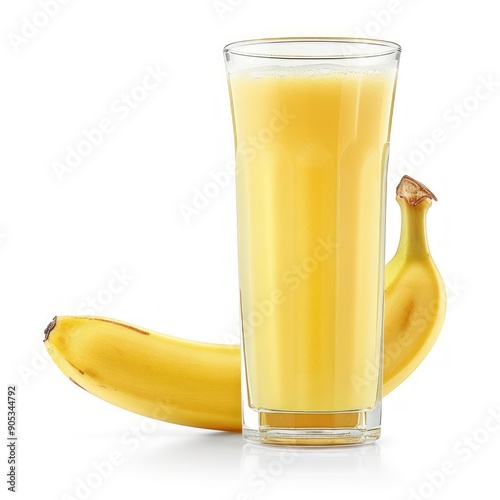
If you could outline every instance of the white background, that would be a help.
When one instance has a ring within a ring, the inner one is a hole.
[[[381,499],[495,497],[498,493],[500,432],[483,431],[489,412],[500,412],[498,303],[498,215],[500,83],[498,17],[490,0],[467,1],[383,0],[344,2],[328,0],[221,0],[217,9],[212,0],[181,1],[153,0],[68,0],[42,27],[25,28],[30,19],[45,23],[35,0],[3,2],[0,15],[1,91],[0,274],[3,390],[8,383],[18,384],[18,499],[83,498],[76,486],[115,451],[123,460],[87,497],[92,499],[125,498],[227,499],[326,498]],[[224,170],[233,155],[231,120],[221,48],[233,40],[270,36],[363,36],[394,40],[403,46],[393,125],[389,188],[387,256],[394,254],[399,230],[399,210],[392,198],[397,179],[406,172],[428,185],[439,197],[429,213],[429,235],[432,253],[448,286],[448,312],[442,334],[427,359],[405,383],[384,399],[383,437],[374,446],[302,452],[293,456],[243,443],[241,436],[186,428],[149,420],[112,406],[74,387],[43,354],[42,330],[54,315],[92,313],[86,303],[96,297],[107,297],[107,303],[94,306],[94,312],[186,338],[218,342],[238,342],[238,299],[234,181],[186,222],[179,208],[210,183],[210,173]],[[59,179],[52,166],[106,117],[115,126],[79,165]],[[149,66],[169,73],[155,89],[147,92],[133,110],[117,112],[116,102],[141,82]],[[428,141],[436,127],[444,131],[446,140],[420,154],[417,141]],[[104,291],[115,271],[127,275],[123,290],[110,296]],[[455,471],[433,487],[431,480],[448,460]],[[473,96],[483,80],[495,82],[480,102]],[[139,440],[131,437],[135,428],[143,426]],[[6,466],[7,448],[0,456]]]

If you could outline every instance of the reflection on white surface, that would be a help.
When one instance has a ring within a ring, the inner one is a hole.
[[[332,495],[347,496],[355,489],[360,496],[369,495],[374,483],[380,481],[381,461],[381,446],[377,443],[361,446],[326,448],[311,448],[259,445],[245,441],[241,434],[217,432],[179,427],[159,430],[154,439],[148,440],[133,458],[120,481],[128,481],[128,476],[141,467],[143,479],[152,483],[159,481],[164,485],[182,484],[183,498],[195,498],[203,491],[201,498],[223,500],[273,500],[302,498],[308,495],[315,498],[322,492],[328,492],[328,499]],[[280,494],[286,490],[285,498]]]
[[[226,476],[231,475],[237,477],[239,473],[239,467],[244,441],[241,434],[233,433],[203,431],[196,429],[184,429],[180,428],[171,433],[159,434],[156,443],[141,456],[141,462],[149,465],[158,464],[170,475],[178,477],[192,477],[193,471],[200,477]]]
[[[275,488],[280,485],[292,490],[297,486],[307,484],[318,486],[323,485],[329,489],[332,485],[342,483],[346,485],[356,482],[378,479],[380,474],[380,449],[377,443],[364,446],[325,448],[310,448],[263,446],[250,443],[246,443],[243,447],[241,464],[240,493],[235,498],[242,500],[261,497],[273,496],[276,492]]]
[[[168,443],[157,443],[141,456],[141,464],[150,467],[155,464],[161,467],[169,475],[178,476],[190,476],[194,470],[199,478],[226,478],[230,476],[239,483],[241,488],[258,493],[264,483],[280,482],[292,478],[338,480],[348,483],[361,479],[379,479],[381,464],[381,448],[377,443],[361,446],[326,448],[309,448],[259,445],[247,442],[238,434],[190,430],[185,432],[183,436],[169,437]]]
[[[366,477],[372,475],[376,477],[380,472],[380,449],[377,443],[363,446],[328,448],[308,448],[263,446],[250,443],[246,443],[243,448],[241,467],[241,473],[243,477],[250,478],[254,475],[263,475],[266,470],[268,476],[291,474],[295,477],[303,475],[320,477],[349,478],[355,479],[360,476]]]

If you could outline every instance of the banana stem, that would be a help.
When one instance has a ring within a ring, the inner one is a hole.
[[[431,204],[430,200],[426,200],[415,206],[410,206],[404,198],[396,197],[401,209],[401,230],[400,239],[397,252],[402,257],[408,258],[410,255],[416,258],[430,255],[426,231],[426,217],[427,211]]]
[[[408,176],[404,176],[397,188],[397,201],[401,208],[401,231],[399,244],[397,254],[401,258],[420,258],[430,256],[426,230],[426,214],[433,201],[438,199],[435,196],[427,187]]]

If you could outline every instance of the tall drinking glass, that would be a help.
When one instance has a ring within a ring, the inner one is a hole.
[[[228,45],[224,50],[231,102],[236,154],[239,271],[242,325],[242,377],[243,433],[247,439],[261,443],[296,445],[325,445],[367,443],[380,437],[382,380],[384,271],[385,191],[390,129],[400,48],[397,44],[378,40],[322,38],[246,40]]]

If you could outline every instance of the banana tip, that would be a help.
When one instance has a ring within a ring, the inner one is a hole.
[[[57,317],[56,315],[47,326],[44,331],[44,342],[47,341],[51,332],[55,327],[56,325]]]

